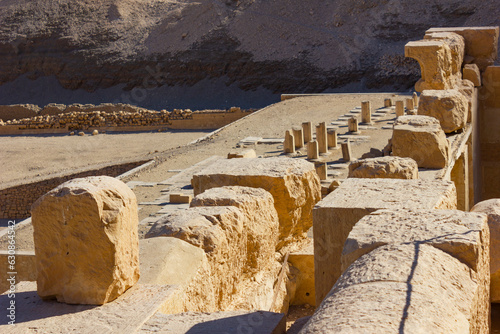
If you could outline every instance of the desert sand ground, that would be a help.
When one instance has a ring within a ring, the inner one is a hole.
[[[2,181],[7,182],[24,178],[32,178],[47,171],[56,172],[73,168],[76,164],[87,165],[108,161],[112,159],[127,159],[139,156],[154,157],[161,163],[153,169],[135,176],[133,180],[142,181],[158,182],[175,175],[177,170],[186,168],[213,155],[226,156],[228,152],[241,148],[237,147],[240,140],[249,136],[255,136],[267,138],[282,138],[285,131],[306,121],[310,121],[314,124],[323,121],[329,122],[345,114],[365,100],[371,100],[373,109],[382,107],[384,98],[390,97],[394,99],[408,97],[389,93],[385,94],[338,94],[319,97],[302,97],[272,105],[248,117],[228,126],[209,139],[193,144],[189,143],[207,133],[200,132],[109,134],[93,137],[43,136],[16,137],[2,138],[6,142],[1,143],[2,160],[5,156],[15,157],[22,154],[22,158],[18,159],[6,169],[9,174],[2,174]],[[372,135],[369,144],[352,146],[355,157],[359,157],[371,147],[381,149],[385,146],[392,131],[384,131],[383,135],[373,135],[372,131],[366,130],[361,135]],[[19,250],[33,250],[32,227],[30,223],[16,232],[16,245]],[[149,201],[159,197],[164,186],[136,187],[134,191],[139,202]],[[315,309],[292,305],[287,320],[287,329],[299,318],[311,314]],[[253,146],[259,156],[282,155],[282,144],[269,144]],[[492,311],[492,333],[500,333],[500,308],[493,304]],[[153,205],[141,208],[139,215],[141,220],[153,214],[161,208]],[[6,249],[6,241],[4,237],[0,241],[0,249]],[[341,152],[333,152],[332,159],[340,158]],[[80,143],[80,152],[73,148]],[[30,147],[24,151],[26,144]]]
[[[0,136],[0,186],[3,187],[7,184],[13,184],[40,177],[48,177],[52,174],[71,171],[77,169],[105,163],[117,163],[124,160],[153,158],[161,152],[187,144],[211,131],[170,131],[168,132],[107,133],[92,136],[88,132],[85,136],[53,135],[7,136]]]

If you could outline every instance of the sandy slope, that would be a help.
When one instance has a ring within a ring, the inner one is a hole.
[[[0,83],[9,82],[24,74],[31,78],[54,75],[65,88],[93,91],[123,84],[127,90],[136,87],[144,89],[165,85],[176,86],[191,86],[205,79],[223,78],[226,85],[234,83],[243,90],[252,90],[262,87],[273,92],[316,92],[354,82],[361,82],[364,88],[387,86],[408,89],[420,73],[415,61],[403,59],[403,46],[409,40],[421,38],[425,30],[432,26],[493,25],[500,24],[500,11],[496,1],[462,0],[421,1],[399,0],[372,1],[330,0],[289,1],[263,0],[104,0],[100,1],[80,0],[35,0],[11,1],[0,1]]]

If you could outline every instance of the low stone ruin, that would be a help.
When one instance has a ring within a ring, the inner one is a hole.
[[[450,133],[460,129],[464,128],[467,122],[468,108],[468,100],[461,92],[455,89],[449,90],[424,90],[421,95],[417,114],[434,117],[439,120],[441,127],[445,133]]]
[[[349,173],[348,177],[361,178],[385,178],[408,179],[418,179],[418,166],[414,159],[394,156],[388,156],[384,157],[363,159],[352,162],[349,166]]]
[[[37,289],[39,296],[45,299],[55,298],[59,301],[74,304],[103,304],[117,298],[139,280],[139,264],[137,203],[134,193],[122,182],[112,177],[90,177],[83,179],[75,179],[64,183],[40,198],[33,206],[32,211],[37,273]]]
[[[233,107],[227,110],[211,110],[193,111],[189,109],[180,109],[155,111],[124,104],[102,104],[97,106],[74,104],[69,106],[57,104],[49,104],[42,109],[37,106],[25,105],[0,106],[0,134],[17,134],[29,130],[44,130],[48,133],[61,131],[84,130],[95,128],[117,128],[126,129],[130,127],[150,127],[165,128],[174,127],[173,122],[190,120],[194,123],[198,122],[195,117],[208,118],[204,121],[209,124],[214,118],[227,118],[233,121],[246,115],[254,110],[243,110],[237,107]],[[202,124],[193,124],[193,126],[201,129]],[[224,124],[223,120],[219,119],[216,124]],[[184,125],[187,129],[193,127]]]
[[[274,203],[279,219],[280,245],[305,237],[304,233],[312,226],[312,208],[321,196],[319,179],[313,164],[302,160],[287,158],[268,158],[266,159],[232,159],[228,161],[219,160],[194,176],[192,182],[195,195],[215,187],[236,185],[261,188],[270,192],[274,199]]]
[[[397,118],[394,124],[394,128],[392,140],[392,155],[411,158],[416,161],[418,166],[424,168],[443,168],[448,164],[449,154],[449,144],[438,120],[434,117],[422,116],[402,116]]]

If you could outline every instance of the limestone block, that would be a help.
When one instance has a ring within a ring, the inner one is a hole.
[[[178,211],[162,216],[152,227],[147,233],[145,238],[152,238],[164,236],[175,237],[185,241],[204,250],[208,256],[215,256],[227,252],[228,242],[228,238],[236,240],[242,237],[244,216],[240,210],[234,207],[225,206],[223,207],[199,207]],[[239,250],[235,255],[241,253]],[[233,230],[234,234],[230,233]]]
[[[315,139],[314,141],[309,141],[307,144],[307,159],[310,160],[314,160],[319,158],[319,150],[318,143]]]
[[[418,107],[418,115],[430,116],[438,119],[442,128],[445,133],[450,133],[461,129],[466,126],[469,107],[467,98],[459,91],[455,89],[450,90],[424,90],[421,95]]]
[[[295,138],[293,135],[291,130],[286,130],[285,135],[284,148],[284,152],[287,153],[295,153]]]
[[[400,100],[397,100],[395,103],[395,112],[397,117],[404,116],[405,112],[404,101]]]
[[[207,255],[210,265],[210,269],[214,279],[212,283],[214,287],[214,293],[217,298],[218,308],[224,309],[231,301],[233,292],[236,290],[248,260],[246,235],[244,231],[245,214],[239,209],[232,206],[219,206],[215,207],[195,207],[162,216],[152,227],[145,237],[146,239],[160,237],[174,237],[185,241],[190,244],[203,249]]]
[[[489,258],[489,245],[490,235],[486,216],[481,214],[465,212],[456,210],[420,210],[416,209],[400,210],[379,210],[359,220],[350,233],[342,253],[342,270],[346,270],[352,263],[364,255],[383,245],[411,244],[417,249],[424,244],[428,244],[450,255],[470,268],[470,279],[478,284],[475,294],[473,305],[463,305],[471,307],[467,310],[467,318],[470,322],[471,332],[488,332],[489,312],[490,305],[489,300],[490,279]],[[441,285],[450,284],[446,280]]]
[[[271,194],[264,189],[256,188],[233,186],[228,187],[212,188],[196,196],[191,204],[191,207],[216,206],[234,206],[238,208],[245,214],[246,218],[244,222],[244,234],[246,234],[247,244],[245,245],[248,258],[247,266],[256,271],[263,270],[270,267],[270,261],[274,260],[275,248],[278,243],[279,231],[279,223],[278,214],[274,206],[274,200]]]
[[[350,231],[359,219],[372,212],[382,208],[393,209],[397,208],[442,209],[456,209],[457,201],[456,187],[452,181],[434,180],[366,179],[348,178],[334,191],[317,204],[313,211],[314,235],[315,273],[316,306],[318,306],[341,274],[341,253]]]
[[[452,32],[460,35],[464,38],[465,44],[465,55],[471,57],[473,63],[477,64],[480,70],[484,71],[488,66],[493,65],[497,57],[498,48],[499,26],[486,26],[484,27],[455,27],[433,28],[426,31],[426,35],[435,33]]]
[[[337,129],[330,129],[327,131],[328,147],[331,148],[337,148],[338,146]]]
[[[315,303],[314,271],[314,251],[312,242],[300,250],[290,254],[288,260],[291,265],[298,270],[296,279],[297,281],[297,287],[293,298],[291,302],[292,305],[301,305],[308,304],[314,307]]]
[[[415,106],[414,101],[414,99],[412,98],[407,98],[406,100],[405,98],[406,108],[408,111],[410,110],[413,110]]]
[[[263,310],[269,310],[273,312],[279,312],[286,313],[289,305],[289,300],[293,293],[292,289],[289,292],[289,287],[293,285],[293,274],[290,273],[287,265],[283,275],[280,274],[282,266],[278,261],[275,261],[272,268],[258,273],[252,276],[243,275],[240,279],[240,287],[238,287],[237,295],[233,299],[232,303],[225,310],[254,310],[258,309]]]
[[[324,162],[316,162],[315,164],[315,168],[320,180],[326,180],[327,178],[327,164]]]
[[[189,204],[192,200],[192,196],[188,194],[176,193],[171,193],[169,196],[169,202],[172,203],[179,204],[183,203],[187,203]]]
[[[469,80],[463,80],[457,84],[456,89],[462,93],[466,98],[468,102],[467,122],[472,122],[472,112],[473,104],[476,104],[476,109],[477,107],[477,100],[474,84]]]
[[[238,158],[256,158],[257,156],[255,150],[251,149],[247,149],[240,152],[231,152],[229,153],[227,158],[229,159]]]
[[[313,140],[312,135],[312,123],[310,122],[303,122],[302,124],[304,140],[304,143],[307,143]]]
[[[342,143],[341,142],[342,157],[343,161],[347,162],[351,161],[352,155],[350,143],[349,138],[346,142]]]
[[[139,241],[141,277],[138,283],[147,284],[176,285],[186,285],[189,281],[207,261],[206,253],[200,248],[192,245],[180,239],[169,237],[155,238],[143,239]]]
[[[421,168],[442,168],[446,166],[449,158],[449,144],[438,120],[432,117],[419,115],[417,116],[404,116],[398,117],[394,123],[394,127],[392,141],[392,152],[394,156],[407,157],[414,159]]]
[[[490,261],[491,295],[491,302],[496,303],[500,303],[500,199],[492,199],[483,201],[475,205],[471,210],[471,212],[482,213],[487,214],[488,218],[488,223],[490,231]]]
[[[136,196],[123,182],[111,177],[99,176],[71,180],[50,191],[35,202],[32,207],[33,232],[37,266],[37,278],[38,294],[44,299],[55,298],[59,301],[74,304],[102,304],[114,300],[139,280],[138,220]]]
[[[327,132],[326,123],[322,122],[316,125],[316,140],[318,143],[319,152],[320,154],[324,154],[328,153],[328,147]]]
[[[349,165],[349,177],[360,178],[385,178],[408,179],[418,179],[418,167],[416,162],[410,158],[403,158],[395,156],[387,156],[385,157],[380,157],[357,160],[353,162]]]
[[[312,163],[300,159],[286,158],[279,158],[251,159],[246,160],[236,159],[216,162],[193,176],[192,182],[195,195],[199,194],[210,188],[235,185],[264,189],[270,192],[274,199],[274,204],[278,214],[280,225],[280,244],[301,237],[312,225],[312,210],[314,206],[321,198],[321,188],[319,178]]]
[[[475,87],[480,87],[481,85],[481,76],[480,71],[477,65],[475,64],[465,64],[463,70],[463,79],[469,80],[473,83]]]
[[[488,333],[488,311],[482,307],[484,303],[484,296],[480,295],[481,287],[471,275],[471,269],[456,258],[428,244],[415,243],[403,245],[383,245],[358,259],[344,273],[312,317],[299,333],[303,334],[322,333],[475,333]]]
[[[361,122],[367,124],[371,124],[371,112],[372,114],[371,107],[371,102],[369,101],[363,101],[361,102],[362,112],[362,118]]]
[[[169,237],[143,239],[139,241],[140,257],[140,266],[141,276],[138,284],[177,285],[177,292],[176,305],[168,305],[168,310],[172,312],[182,312],[186,310],[202,310],[204,311],[216,309],[215,295],[213,291],[213,285],[209,283],[211,279],[211,274],[206,254],[202,249],[194,246],[180,239]]]
[[[355,133],[359,133],[358,121],[356,117],[352,117],[348,119],[348,128],[349,132]]]
[[[293,127],[292,129],[292,133],[294,137],[295,147],[296,148],[302,148],[304,145],[304,137],[303,128],[301,127]]]
[[[447,210],[397,209],[382,209],[365,216],[356,223],[345,242],[342,254],[342,269],[344,270],[355,261],[363,255],[382,245],[391,244],[416,243],[420,244],[427,243],[455,257],[476,272],[483,272],[485,263],[489,261],[489,230],[487,224],[487,219],[485,215],[457,210]]]
[[[461,79],[461,67],[464,55],[464,42],[463,38],[450,32],[447,36],[441,36],[437,38],[409,42],[405,46],[405,56],[416,59],[419,63],[421,68],[421,79],[415,84],[415,90],[419,92],[428,89],[433,89],[437,90],[446,89],[452,89],[457,81]]]
[[[34,251],[23,251],[15,250],[15,267],[16,277],[15,282],[26,281],[36,281],[37,278],[36,263],[35,255]],[[9,264],[12,260],[12,251],[10,255],[8,250],[0,250],[0,268],[4,268],[4,270],[0,271],[0,293],[9,290],[16,290],[12,286],[13,281],[7,280],[11,278],[8,272],[12,271],[6,269],[9,269]]]
[[[329,186],[328,189],[328,193],[329,193],[336,190],[340,185],[340,182],[337,180],[333,180]]]

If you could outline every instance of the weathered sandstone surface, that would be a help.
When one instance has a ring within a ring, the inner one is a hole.
[[[247,240],[246,249],[248,260],[247,266],[251,269],[258,271],[269,268],[269,264],[274,258],[275,249],[278,243],[278,236],[279,226],[278,215],[274,206],[274,200],[270,193],[262,189],[258,188],[240,187],[230,187],[212,188],[195,197],[191,203],[191,207],[224,206],[233,206],[239,208],[244,214],[246,218],[244,225],[244,233]]]
[[[491,301],[495,303],[500,303],[500,199],[491,199],[489,200],[483,201],[475,205],[471,210],[471,212],[482,213],[487,214],[488,218],[488,223],[490,231],[490,260],[491,282]]]
[[[102,176],[70,180],[41,197],[32,207],[32,215],[37,271],[37,285],[38,293],[43,299],[55,298],[59,301],[74,304],[102,304],[115,299],[139,280],[138,218],[136,196],[123,182],[114,178]]]
[[[349,165],[349,177],[360,178],[385,178],[408,179],[418,179],[418,165],[413,159],[394,156],[389,156],[385,157],[369,158],[355,161]]]
[[[463,61],[465,44],[463,37],[454,33],[434,33],[426,36],[427,38],[423,40],[409,42],[405,46],[405,56],[416,59],[419,63],[421,68],[421,79],[415,84],[415,89],[420,92],[427,89],[443,90],[444,89],[452,89],[461,78],[461,66]]]
[[[394,156],[407,157],[414,159],[421,168],[442,168],[447,165],[449,156],[449,144],[438,120],[434,117],[417,115],[419,116],[404,116],[398,117],[394,123],[394,128],[392,140],[392,152]]]
[[[54,75],[64,87],[72,89],[81,88],[91,91],[122,84],[128,89],[139,87],[146,89],[160,85],[192,85],[207,78],[223,78],[228,84],[236,83],[246,91],[262,86],[274,92],[293,91],[316,92],[365,79],[368,88],[386,85],[402,88],[410,88],[420,75],[417,63],[403,57],[400,52],[407,41],[420,38],[428,26],[471,26],[498,25],[500,21],[496,3],[454,0],[437,4],[429,0],[356,3],[346,0],[330,2],[318,0],[308,1],[292,1],[286,4],[257,0],[228,1],[204,0],[196,2],[184,1],[159,1],[107,0],[96,2],[68,0],[59,1],[38,0],[3,2],[0,6],[0,82],[4,83],[15,79],[24,74],[30,78]]]
[[[321,197],[320,181],[313,164],[301,159],[285,158],[279,157],[277,158],[253,159],[240,159],[220,160],[193,176],[192,183],[195,194],[199,194],[211,188],[226,186],[241,186],[259,188],[269,191],[274,199],[274,203],[279,219],[280,246],[292,240],[302,238],[304,234],[312,225],[312,209]]]
[[[370,179],[348,178],[334,191],[316,205],[313,211],[314,229],[314,249],[316,304],[318,306],[342,273],[341,264],[341,258],[342,250],[351,230],[361,218],[379,209],[394,209],[398,208],[411,209],[456,209],[457,203],[457,195],[455,186],[453,182],[441,180],[412,180],[390,179]]]
[[[210,266],[205,252],[200,248],[192,245],[180,239],[171,237],[160,237],[139,240],[140,262],[140,268],[141,276],[137,284],[174,285],[176,297],[162,307],[161,311],[165,313],[174,313],[183,312],[188,310],[195,311],[201,311],[216,310],[216,301],[213,284],[211,284],[211,275]]]
[[[196,207],[163,216],[151,229],[146,235],[146,238],[167,237],[175,237],[204,250],[209,260],[211,272],[215,278],[213,284],[218,308],[223,309],[230,303],[234,291],[236,291],[240,280],[244,274],[245,266],[247,259],[246,234],[243,234],[246,218],[242,211],[235,207],[227,206],[220,206],[216,207]]]

